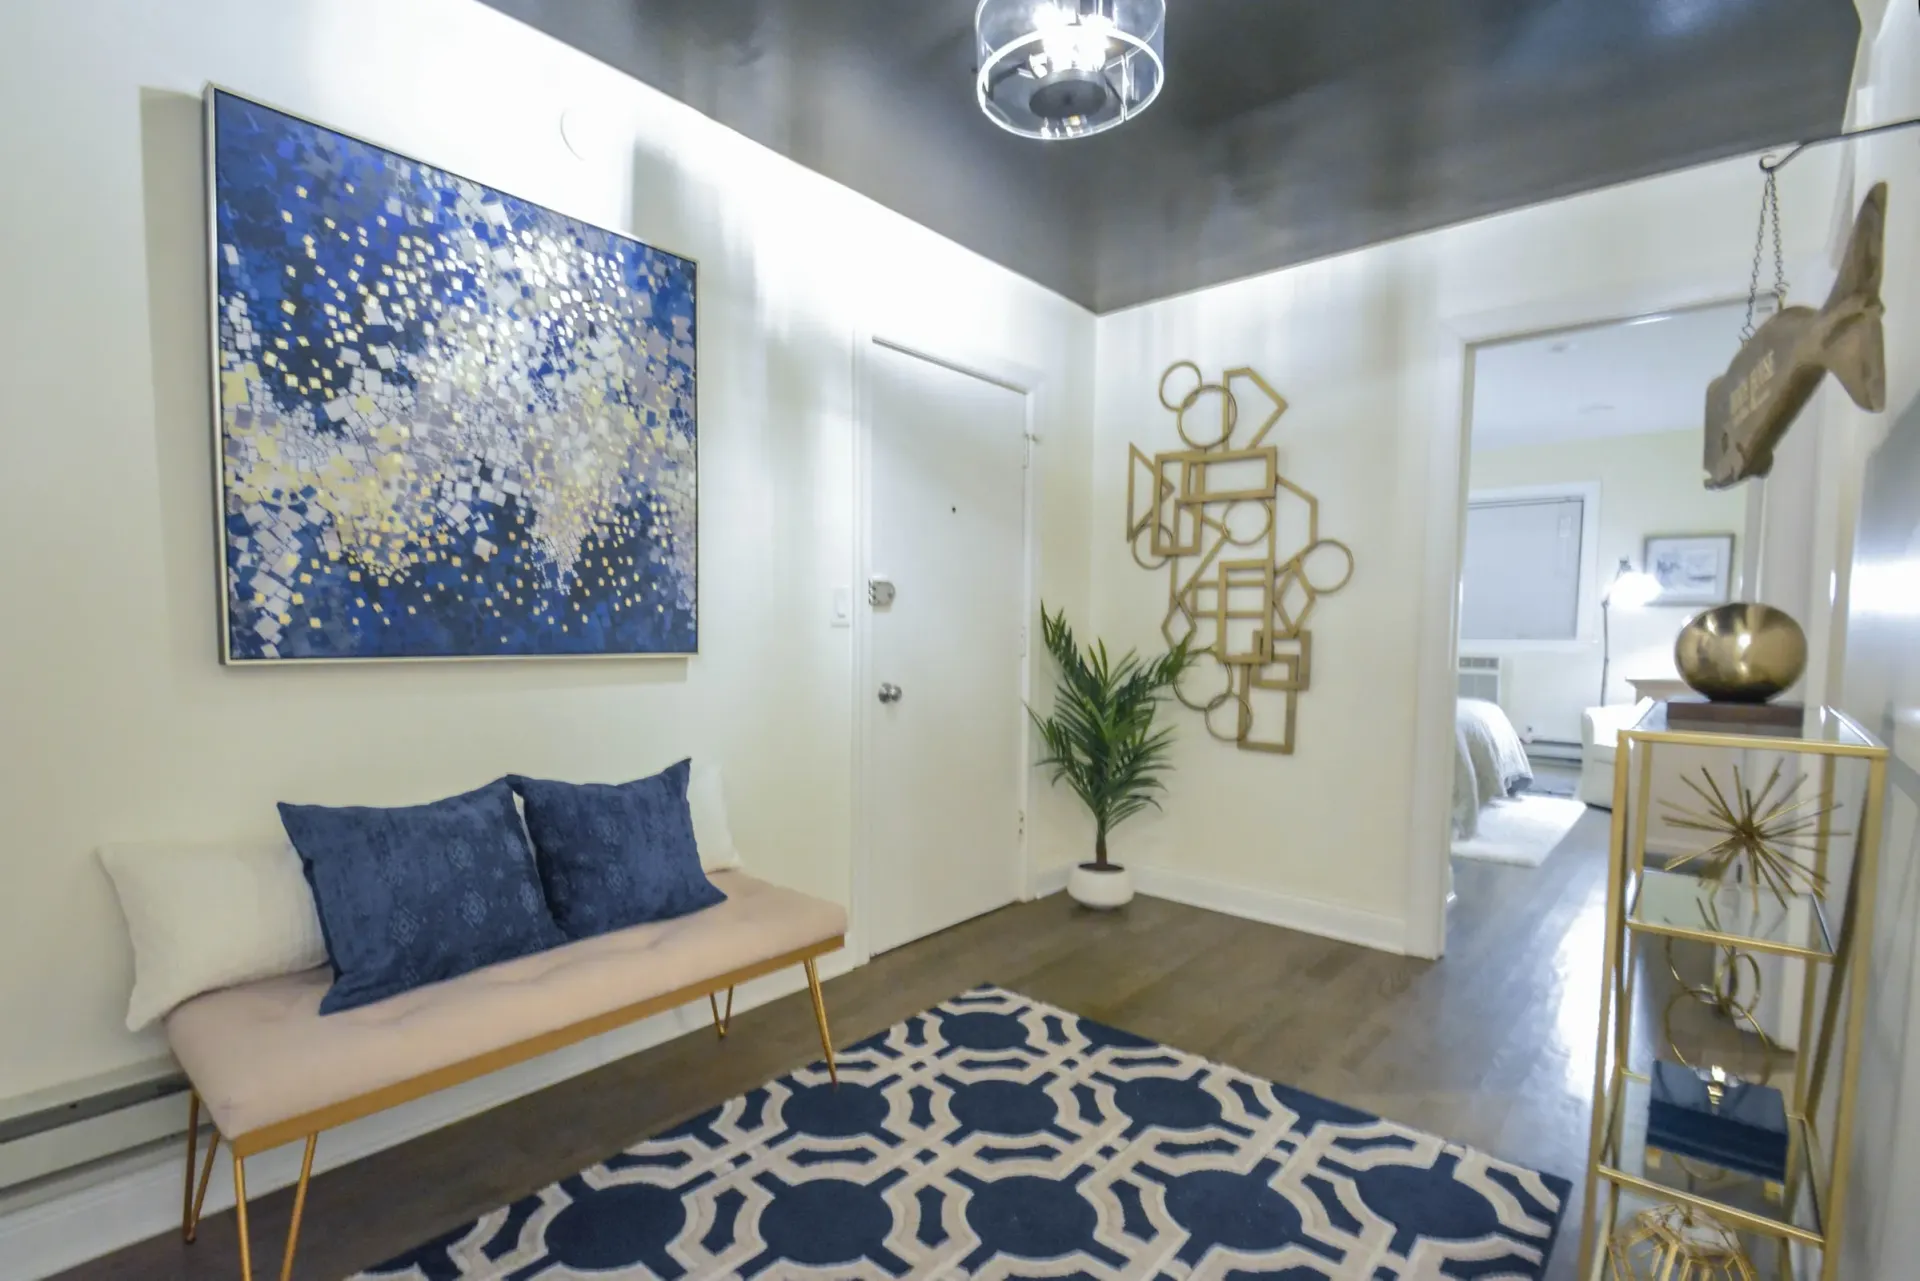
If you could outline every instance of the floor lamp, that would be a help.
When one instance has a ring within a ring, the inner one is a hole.
[[[1637,609],[1653,601],[1660,593],[1662,587],[1652,575],[1634,569],[1629,558],[1621,557],[1614,575],[1601,596],[1603,655],[1599,706],[1606,706],[1610,671],[1610,609],[1617,603],[1624,608]]]

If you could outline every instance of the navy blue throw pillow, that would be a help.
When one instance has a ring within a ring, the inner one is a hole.
[[[515,777],[510,780],[523,799],[527,827],[533,839],[541,879],[554,920],[570,938],[582,939],[648,922],[674,918],[718,904],[726,898],[702,873],[687,796],[691,761],[683,761],[650,778],[619,785],[582,785]]]
[[[319,1007],[323,1015],[367,1005],[411,989],[566,943],[549,914],[508,782],[504,778],[475,791],[425,805],[390,809],[279,804],[281,818],[311,886],[336,978]]]

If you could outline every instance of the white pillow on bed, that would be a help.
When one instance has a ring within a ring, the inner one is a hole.
[[[742,867],[742,859],[735,846],[728,822],[720,770],[717,765],[696,762],[693,766],[688,787],[688,800],[697,848],[703,871],[709,873]]]
[[[311,969],[326,963],[327,953],[314,902],[297,854],[284,836],[223,844],[117,845],[101,848],[100,859],[114,885],[129,930],[135,957],[135,981],[126,1018],[129,1031],[141,1031],[182,1003],[204,992]]]

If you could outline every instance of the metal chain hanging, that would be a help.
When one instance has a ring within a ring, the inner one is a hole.
[[[1770,169],[1766,177],[1756,238],[1745,324],[1740,337],[1743,343],[1753,336],[1760,288],[1760,278],[1768,229],[1771,224],[1775,269],[1774,296],[1776,313],[1786,306],[1787,292],[1776,174]]]

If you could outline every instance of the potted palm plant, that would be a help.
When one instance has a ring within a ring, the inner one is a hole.
[[[1149,807],[1158,808],[1163,774],[1170,768],[1171,728],[1154,726],[1160,700],[1198,657],[1185,640],[1157,659],[1143,660],[1133,651],[1114,661],[1102,641],[1080,646],[1063,612],[1048,614],[1042,606],[1043,640],[1061,672],[1052,710],[1045,718],[1028,709],[1047,752],[1038,765],[1051,769],[1054,784],[1065,782],[1087,807],[1095,822],[1094,860],[1078,864],[1070,875],[1069,891],[1075,900],[1092,908],[1117,908],[1134,896],[1130,872],[1109,860],[1108,837],[1113,828]]]

